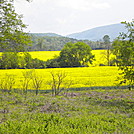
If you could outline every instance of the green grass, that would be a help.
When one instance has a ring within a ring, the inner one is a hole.
[[[134,100],[133,95],[134,97],[134,91],[122,90],[90,90],[92,91],[74,92],[63,93],[56,97],[53,97],[49,94],[42,94],[36,95],[32,93],[28,93],[27,95],[18,93],[0,93],[0,134],[93,134],[113,134],[117,133],[122,134],[132,134],[134,131]]]

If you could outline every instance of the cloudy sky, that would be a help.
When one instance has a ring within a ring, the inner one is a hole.
[[[50,32],[55,33],[62,35],[67,35],[73,33],[79,32],[90,29],[95,27],[112,24],[119,23],[122,21],[131,21],[134,17],[134,0],[34,0],[30,3],[29,3],[24,0],[16,0],[15,5],[16,9],[16,13],[23,14],[23,22],[28,25],[27,31],[39,33],[46,33]]]

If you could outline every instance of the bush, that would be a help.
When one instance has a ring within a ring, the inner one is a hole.
[[[59,62],[59,57],[52,59],[46,61],[46,67],[51,68],[59,68],[60,67]]]

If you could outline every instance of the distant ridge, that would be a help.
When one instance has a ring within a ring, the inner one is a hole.
[[[109,25],[98,27],[84,31],[79,33],[75,33],[73,34],[67,35],[67,37],[74,38],[80,40],[85,40],[96,41],[103,40],[101,39],[105,36],[103,35],[109,35],[111,41],[114,40],[118,35],[119,37],[119,33],[122,32],[126,32],[125,26],[122,24],[111,24],[113,25]]]
[[[54,37],[62,37],[62,36],[55,33],[30,33],[30,35],[40,36],[41,37],[45,36]]]

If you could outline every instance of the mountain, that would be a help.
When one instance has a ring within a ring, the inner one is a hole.
[[[55,33],[30,33],[30,35],[33,35],[41,37],[47,36],[52,37],[62,37],[62,36]]]
[[[91,41],[95,41],[102,40],[104,36],[105,35],[109,35],[111,41],[114,40],[118,35],[119,37],[119,33],[122,32],[126,32],[126,30],[123,24],[111,24],[113,25],[109,25],[98,27],[84,31],[79,33],[77,33],[71,34],[66,36],[72,38],[73,38],[81,40],[85,40],[86,39]]]

